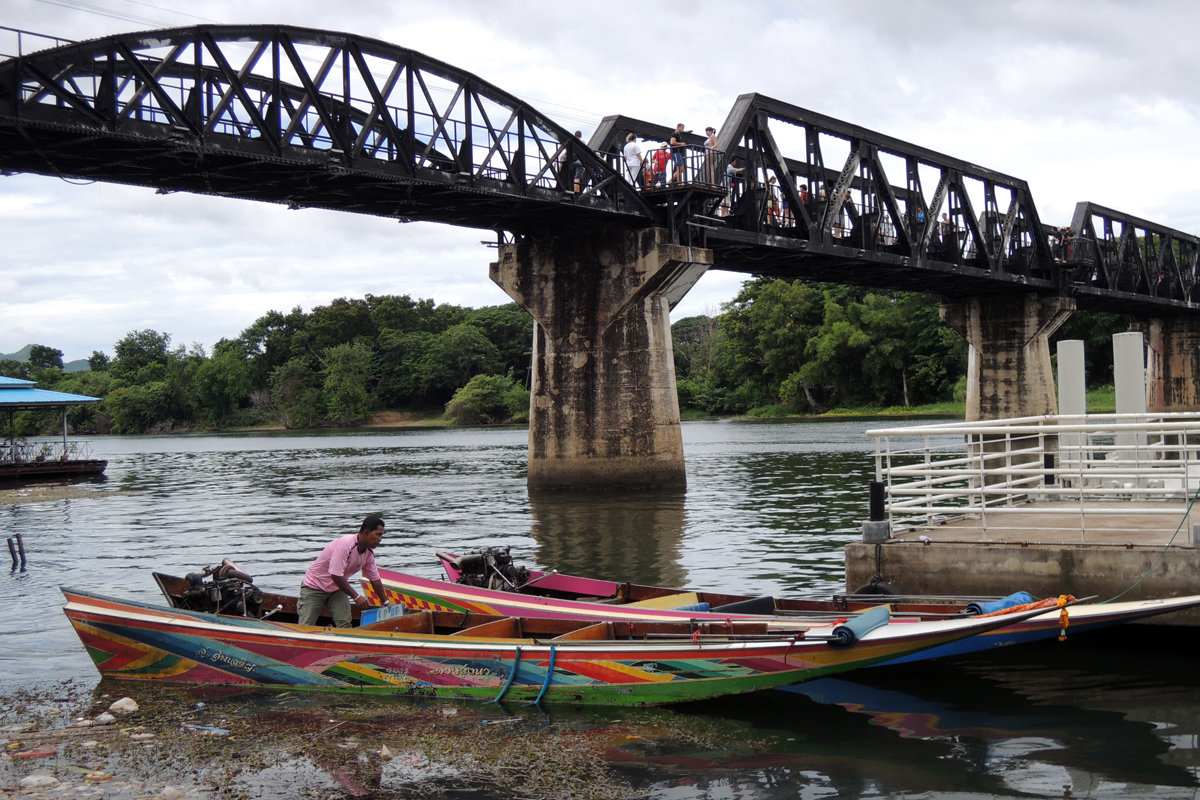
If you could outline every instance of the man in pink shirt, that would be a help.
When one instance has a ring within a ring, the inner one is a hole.
[[[369,607],[371,602],[350,585],[348,578],[361,571],[364,579],[368,580],[379,598],[386,597],[375,562],[374,549],[380,543],[385,531],[384,521],[379,516],[368,516],[363,522],[358,533],[344,535],[330,542],[307,570],[301,585],[298,607],[299,624],[315,625],[323,607],[327,605],[337,627],[351,627],[351,602],[361,608]]]

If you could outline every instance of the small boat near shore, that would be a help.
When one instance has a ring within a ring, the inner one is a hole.
[[[1005,598],[948,598],[875,595],[841,595],[830,598],[785,598],[650,586],[527,569],[514,564],[507,547],[494,547],[461,556],[437,552],[447,580],[434,580],[381,568],[382,583],[390,601],[421,609],[565,619],[719,622],[723,620],[758,620],[776,633],[792,631],[830,620],[845,619],[885,603],[895,619],[959,619],[980,613],[1005,614],[1007,607],[1023,608],[1031,597],[1016,595]],[[1082,602],[1073,604],[1064,618],[1056,598],[1047,599],[1040,614],[1016,619],[985,634],[898,658],[889,663],[968,654],[999,647],[1080,633],[1200,606],[1200,594],[1181,597],[1104,603]]]
[[[741,620],[681,623],[626,620],[558,620],[422,610],[398,613],[400,606],[384,606],[362,616],[356,628],[296,625],[294,597],[266,593],[239,577],[221,577],[216,570],[202,580],[155,575],[172,605],[161,606],[64,588],[64,611],[103,677],[178,684],[246,686],[455,699],[613,705],[653,705],[703,699],[780,687],[889,660],[982,633],[1006,622],[989,617],[894,623],[884,607],[849,620],[785,634],[770,631],[764,622]]]

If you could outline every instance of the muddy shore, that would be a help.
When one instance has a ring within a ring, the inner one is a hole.
[[[743,750],[754,745],[694,718],[664,710],[594,710],[587,713],[551,712],[536,707],[377,699],[297,693],[257,693],[202,699],[186,691],[104,683],[90,692],[67,683],[8,696],[0,720],[0,798],[31,800],[87,798],[122,800],[207,800],[330,798],[474,798],[478,800],[632,798],[647,796],[628,780],[624,767],[651,753]],[[138,705],[132,713],[108,713],[109,705],[127,696]]]

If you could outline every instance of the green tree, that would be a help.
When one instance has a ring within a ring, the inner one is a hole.
[[[165,373],[154,370],[155,366],[166,368],[169,353],[170,335],[149,329],[138,331],[131,331],[114,345],[115,358],[110,368],[115,378],[144,384],[165,377]],[[144,375],[139,373],[151,367]]]
[[[27,362],[10,359],[0,359],[0,376],[26,380],[31,380],[30,371],[30,366]]]
[[[497,349],[501,362],[500,371],[512,374],[515,380],[522,385],[527,385],[531,361],[533,320],[531,315],[514,302],[499,306],[490,306],[467,311],[466,322],[480,330]]]
[[[107,371],[110,364],[110,358],[103,351],[93,351],[87,360],[90,370],[96,372]]]
[[[498,349],[478,327],[465,323],[460,323],[451,327],[433,339],[420,364],[423,380],[423,396],[432,400],[450,398],[456,389],[466,384],[473,376],[481,374],[495,374],[500,371],[502,360]]]
[[[323,385],[329,417],[334,424],[344,426],[359,424],[368,418],[373,404],[372,388],[374,381],[373,352],[365,342],[359,341],[354,343],[346,343],[332,346],[323,352]]]
[[[197,365],[195,375],[195,387],[196,403],[199,417],[213,424],[221,424],[228,421],[246,400],[252,388],[251,367],[239,344],[222,339],[215,347],[212,358],[204,360]]]
[[[470,379],[466,385],[458,389],[446,406],[445,417],[458,425],[477,425],[508,421],[527,417],[529,393],[507,376],[497,375],[476,375]]]
[[[325,404],[321,388],[322,378],[320,373],[312,369],[306,358],[292,358],[271,372],[269,397],[267,411],[286,428],[309,428],[318,426],[324,418]]]
[[[163,420],[170,418],[171,394],[166,382],[161,381],[145,384],[114,388],[104,400],[105,412],[111,420],[113,432],[124,434],[144,433],[154,428]]]
[[[378,391],[381,401],[390,408],[421,403],[425,396],[425,367],[432,359],[430,353],[437,335],[424,331],[406,331],[384,330],[379,337],[376,355],[376,373],[379,379]]]
[[[31,366],[35,368],[55,368],[59,370],[63,369],[62,351],[57,349],[42,345],[32,345],[30,351],[28,360]]]
[[[83,371],[64,374],[63,379],[53,386],[53,390],[103,399],[109,394],[113,381],[111,375],[105,371]],[[107,413],[104,402],[99,403],[75,405],[67,409],[68,424],[71,430],[84,433],[108,433],[111,429],[111,421]]]
[[[863,371],[861,366],[872,341],[859,324],[858,307],[849,314],[846,307],[827,294],[825,299],[823,320],[806,344],[804,352],[805,361],[795,373],[802,385],[829,387],[832,402],[847,403],[860,402],[867,398],[862,383]]]
[[[805,362],[805,346],[823,321],[824,296],[820,290],[802,282],[762,278],[745,283],[742,290],[726,307],[718,322],[727,347],[718,365],[724,372],[723,380],[734,383],[732,407],[742,411],[758,405],[779,403],[783,381],[801,369]],[[800,393],[815,410],[821,409],[806,378],[793,379],[799,381]]]
[[[268,387],[273,371],[293,357],[293,339],[298,331],[302,330],[306,321],[306,315],[299,307],[295,307],[287,314],[272,310],[259,318],[239,335],[236,340],[249,361],[251,369],[251,381],[255,387]]]
[[[672,324],[671,329],[675,367],[677,376],[687,377],[706,373],[713,369],[718,337],[718,319],[705,315],[699,315],[682,319]]]
[[[381,331],[387,329],[399,332],[416,332],[439,333],[456,324],[466,321],[469,311],[460,307],[446,304],[438,305],[431,299],[414,300],[408,295],[394,295],[376,296],[368,294],[366,299],[375,327]]]
[[[360,338],[372,340],[377,336],[378,330],[372,318],[367,300],[338,298],[327,305],[315,307],[307,317],[303,326],[293,337],[292,348],[293,357],[305,352],[320,359],[323,352],[332,347],[354,341]]]

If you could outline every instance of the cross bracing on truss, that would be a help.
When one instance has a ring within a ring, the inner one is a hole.
[[[28,172],[220,195],[494,230],[504,237],[562,235],[581,228],[666,226],[673,241],[712,249],[716,269],[935,292],[947,296],[1016,291],[1074,295],[1082,306],[1113,310],[1200,311],[1200,239],[1093,203],[1081,203],[1068,233],[1043,225],[1026,181],[762,95],[740,95],[718,132],[719,148],[708,152],[701,136],[685,133],[689,178],[673,185],[654,184],[628,172],[619,151],[629,132],[663,143],[674,129],[625,117],[607,117],[586,145],[536,109],[470,73],[411,50],[365,37],[298,27],[203,25],[73,42],[40,36],[50,47],[32,52],[19,31],[14,56],[0,63],[0,172]]]
[[[473,75],[414,51],[363,37],[285,26],[201,26],[110,37],[53,48],[0,63],[0,114],[16,121],[22,135],[11,135],[2,160],[5,169],[80,175],[171,189],[199,191],[487,228],[541,227],[560,219],[647,218],[652,213],[628,184],[576,138],[531,107]],[[588,192],[578,194],[563,172],[578,163],[588,172]]]

